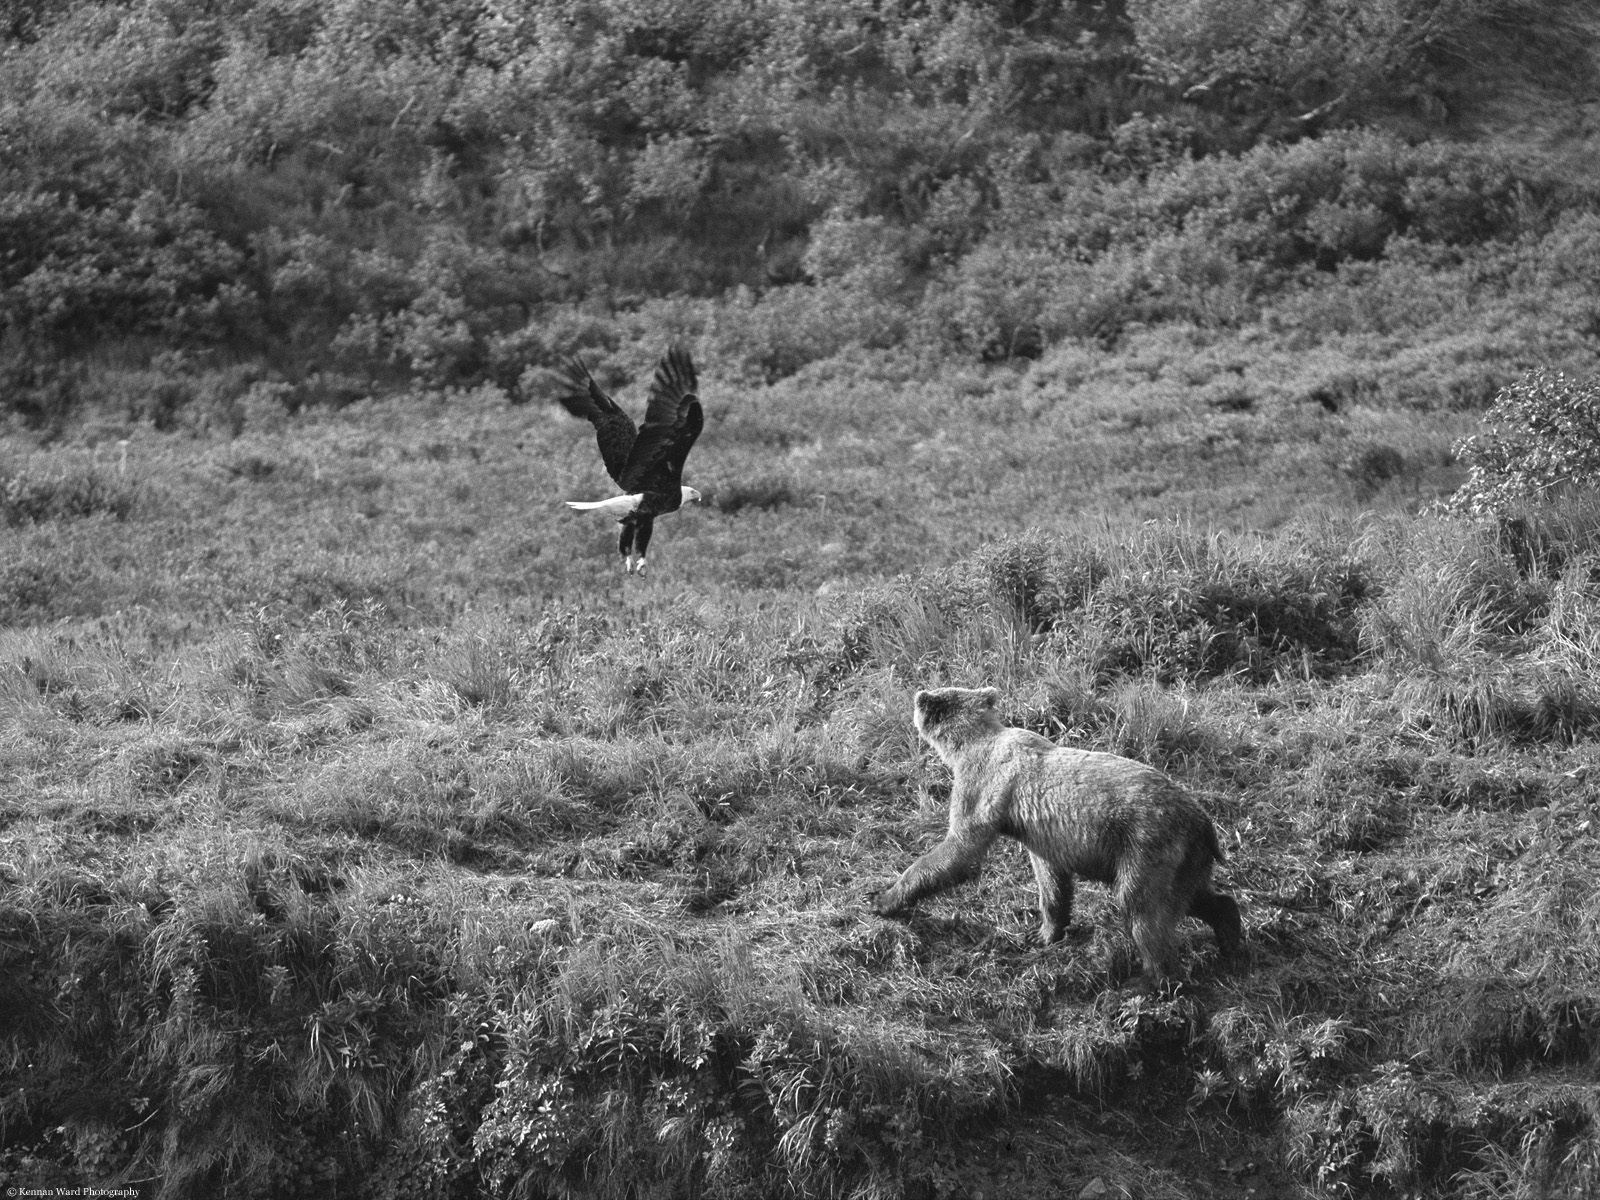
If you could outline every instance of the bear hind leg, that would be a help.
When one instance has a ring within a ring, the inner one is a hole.
[[[1222,893],[1204,890],[1194,895],[1189,908],[1190,915],[1199,918],[1211,927],[1216,937],[1222,954],[1229,958],[1236,958],[1243,949],[1242,924],[1239,907],[1232,897]]]

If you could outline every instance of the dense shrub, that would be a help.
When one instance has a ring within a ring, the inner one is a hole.
[[[1352,130],[1285,146],[1264,145],[1240,154],[1175,159],[1130,180],[1074,173],[1013,191],[990,237],[952,266],[923,302],[924,324],[933,337],[960,351],[990,358],[1037,357],[1042,347],[1069,337],[1113,340],[1128,323],[1178,320],[1209,327],[1241,325],[1257,317],[1267,300],[1302,287],[1308,275],[1386,259],[1391,254],[1422,260],[1432,248],[1468,248],[1543,231],[1546,210],[1584,199],[1557,176],[1503,151],[1428,142],[1412,145],[1390,135]]]
[[[98,467],[90,467],[81,470],[43,476],[26,471],[0,471],[0,522],[14,524],[106,514],[118,520],[125,519],[134,507],[138,492],[137,484],[120,475]]]
[[[1460,442],[1456,453],[1470,468],[1470,477],[1450,500],[1452,507],[1475,514],[1502,513],[1528,502],[1542,500],[1565,488],[1591,488],[1600,476],[1600,379],[1576,380],[1557,371],[1537,370],[1503,389],[1483,419],[1484,431]]]
[[[50,27],[36,56],[41,68],[36,87],[56,101],[81,104],[104,116],[152,121],[179,119],[207,100],[213,84],[213,67],[230,38],[226,23],[200,6],[140,4],[119,11],[116,6],[74,5],[64,19]]]
[[[1130,0],[1128,13],[1146,68],[1182,100],[1192,122],[1216,136],[1238,136],[1236,120],[1219,120],[1244,112],[1275,136],[1298,136],[1327,122],[1402,111],[1433,118],[1451,110],[1474,111],[1497,86],[1535,87],[1568,71],[1581,76],[1594,67],[1576,47],[1586,36],[1580,5],[1546,0],[1331,0],[1326,3],[1279,3],[1274,0]]]
[[[0,327],[27,341],[28,362],[107,342],[138,356],[141,337],[229,346],[295,377],[330,368],[370,383],[443,387],[491,381],[512,395],[548,339],[526,333],[576,305],[604,315],[614,343],[642,306],[670,296],[716,297],[712,342],[758,377],[772,381],[838,351],[918,340],[988,361],[1036,357],[1064,338],[1115,340],[1132,324],[1167,320],[1235,327],[1310,271],[1383,260],[1399,244],[1464,247],[1534,232],[1552,212],[1593,199],[1507,153],[1340,128],[1400,106],[1430,127],[1462,94],[1459,65],[1505,43],[1508,24],[1541,30],[1539,46],[1584,45],[1578,23],[1559,0],[1273,6],[1252,0],[1162,0],[1130,5],[989,6],[961,0],[893,17],[851,0],[791,6],[589,4],[580,21],[554,0],[516,9],[248,0],[219,9],[186,0],[25,4],[13,20],[0,96],[5,192],[0,237],[21,250],[0,268]]]
[[[899,342],[906,324],[903,307],[867,289],[836,281],[818,286],[796,285],[770,291],[758,299],[744,289],[736,291],[718,306],[713,338],[718,350],[750,368],[759,380],[769,383],[785,378],[809,363],[828,358],[854,347],[882,348]]]
[[[0,262],[0,330],[25,343],[68,349],[111,335],[150,333],[176,340],[215,339],[232,328],[244,300],[240,283],[243,255],[210,232],[199,210],[148,190],[89,207],[70,196],[47,193],[12,193],[0,198],[0,242],[9,248]]]

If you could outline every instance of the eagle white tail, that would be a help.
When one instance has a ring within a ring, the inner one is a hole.
[[[569,501],[565,502],[569,508],[581,511],[597,511],[621,518],[634,510],[643,498],[642,493],[612,497],[602,501],[590,502]]]

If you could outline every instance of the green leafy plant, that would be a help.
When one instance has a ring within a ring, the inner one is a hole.
[[[1566,489],[1591,489],[1600,474],[1600,378],[1578,379],[1557,371],[1537,370],[1503,389],[1483,419],[1483,431],[1462,440],[1456,454],[1470,467],[1470,477],[1450,499],[1450,507],[1473,514],[1506,514],[1519,505],[1545,500]]]

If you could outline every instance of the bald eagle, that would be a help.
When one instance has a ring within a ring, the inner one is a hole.
[[[696,373],[688,352],[675,346],[660,360],[651,386],[643,424],[636,430],[633,420],[600,388],[580,358],[569,362],[567,388],[556,397],[570,413],[588,419],[595,428],[597,444],[607,472],[624,494],[595,502],[566,501],[569,508],[615,515],[621,526],[619,545],[626,573],[644,574],[655,516],[678,510],[685,502],[700,502],[700,492],[680,483],[685,459],[701,431],[704,417],[696,392]]]

